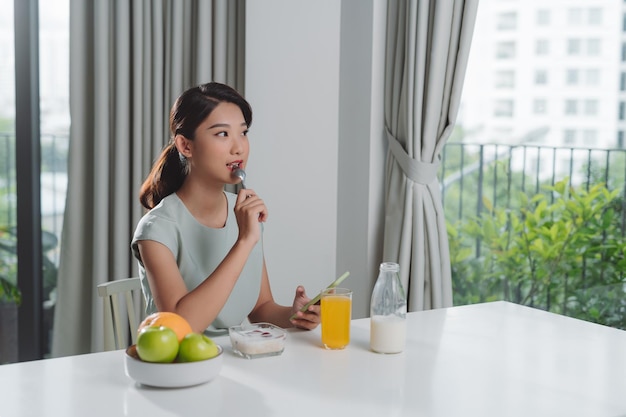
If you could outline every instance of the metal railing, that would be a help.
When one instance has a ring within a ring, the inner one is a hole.
[[[61,135],[43,134],[41,138],[41,206],[42,246],[44,257],[44,299],[48,299],[56,286],[56,272],[59,262],[61,236],[67,186],[67,153],[69,145],[69,135]],[[0,269],[11,281],[15,282],[17,270],[17,200],[15,154],[16,139],[14,133],[0,133],[0,228],[2,244],[0,248]]]
[[[514,191],[532,194],[541,194],[543,185],[554,185],[559,181],[567,178],[571,186],[582,186],[588,189],[591,184],[601,182],[605,183],[609,189],[619,188],[626,194],[626,149],[600,149],[573,147],[560,147],[540,145],[469,144],[461,143],[447,143],[443,153],[439,176],[442,182],[442,195],[448,221],[453,221],[475,215],[480,215],[483,210],[483,197],[489,198],[495,206],[501,205],[510,206]],[[501,184],[505,184],[505,192],[503,196],[496,193],[503,191]]]
[[[69,143],[69,135],[42,134],[41,139],[42,149],[41,176],[42,229],[60,238],[67,186],[67,154]],[[17,203],[15,155],[15,135],[11,133],[0,133],[0,225],[5,228],[16,228],[17,217],[16,215]]]
[[[505,216],[514,215],[523,218],[528,207],[522,207],[520,195],[527,196],[529,200],[536,196],[543,199],[546,205],[554,205],[555,200],[565,198],[549,188],[564,180],[571,188],[588,192],[599,184],[606,193],[617,193],[609,208],[611,216],[605,216],[604,221],[608,223],[594,229],[598,246],[617,246],[623,252],[626,220],[626,150],[547,146],[530,144],[516,145],[448,143],[445,148],[439,173],[445,214],[449,227],[472,223],[475,230],[486,223],[479,219],[499,213]],[[610,260],[605,262],[594,252],[594,258],[588,257],[583,247],[579,258],[573,260],[575,272],[559,272],[560,276],[537,283],[522,275],[510,280],[508,276],[493,277],[490,273],[494,268],[492,261],[496,258],[482,239],[455,236],[458,244],[459,239],[473,247],[473,255],[464,258],[465,265],[455,264],[455,256],[462,250],[451,242],[453,281],[456,305],[458,292],[481,294],[475,296],[461,297],[461,304],[473,300],[506,299],[527,304],[544,309],[574,316],[626,329],[626,305],[624,273],[621,269],[622,261],[625,266],[624,253],[612,253]],[[511,224],[502,220],[498,225],[497,235],[505,235],[511,232]],[[608,313],[598,312],[608,300],[613,303]],[[555,288],[555,282],[562,287],[577,285],[577,288]],[[606,229],[611,232],[609,237],[604,236]],[[539,287],[542,294],[532,293]]]

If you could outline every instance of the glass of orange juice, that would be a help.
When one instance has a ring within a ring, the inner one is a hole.
[[[321,321],[322,343],[326,349],[343,349],[349,344],[350,338],[351,306],[352,308],[352,291],[345,288],[333,288],[322,291],[321,296]]]

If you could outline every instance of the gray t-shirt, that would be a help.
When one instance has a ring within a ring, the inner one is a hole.
[[[138,248],[138,240],[152,240],[158,242],[169,248],[175,259],[188,290],[194,289],[210,275],[222,261],[234,244],[238,236],[238,227],[234,213],[236,195],[225,191],[228,204],[228,214],[226,225],[219,229],[207,227],[198,222],[175,193],[166,197],[155,207],[143,216],[137,226],[131,245],[132,250],[139,263],[139,274],[146,303],[146,314],[157,311],[148,283],[145,270]],[[224,333],[228,327],[243,323],[256,304],[260,290],[263,260],[262,238],[254,247],[239,278],[226,303],[212,324],[207,328],[207,332],[213,334]]]

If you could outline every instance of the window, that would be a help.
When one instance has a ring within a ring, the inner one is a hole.
[[[576,100],[572,99],[569,99],[565,100],[565,111],[564,111],[566,115],[576,115],[578,112],[578,103]]]
[[[597,56],[601,54],[601,41],[598,39],[588,39],[587,42],[587,54],[591,56]]]
[[[590,8],[588,11],[588,24],[592,26],[598,26],[602,24],[602,9],[598,8]]]
[[[569,85],[577,85],[579,82],[579,70],[577,69],[567,69],[566,72],[566,84]]]
[[[584,114],[588,116],[594,116],[598,114],[598,100],[594,99],[586,99],[584,102]]]
[[[536,11],[536,22],[538,26],[548,26],[550,23],[550,10],[544,9],[540,9]]]
[[[447,184],[455,182],[443,196],[446,218],[453,222],[476,217],[478,204],[476,189],[482,186],[496,208],[513,211],[519,208],[513,189],[530,197],[544,193],[543,185],[566,180],[579,190],[587,184],[603,183],[611,191],[623,192],[626,182],[624,163],[626,156],[626,0],[539,0],[479,0],[477,19],[465,81],[465,88],[462,94],[463,120],[458,120],[467,147],[459,148],[446,158],[448,164],[442,164],[442,180]],[[551,282],[543,290],[517,295],[521,287],[534,288],[536,281],[507,279],[507,272],[491,280],[484,273],[485,269],[499,268],[498,261],[488,263],[481,261],[495,254],[489,251],[490,244],[483,237],[472,244],[475,255],[470,258],[478,266],[472,273],[476,283],[470,285],[466,267],[471,263],[457,264],[452,279],[456,305],[474,302],[490,295],[494,298],[524,300],[552,311],[564,300],[573,299],[585,303],[578,295],[590,288],[589,281],[600,287],[606,270],[619,274],[613,261],[602,260],[586,262],[568,261],[565,266],[575,263],[585,282],[581,285],[569,279]],[[612,287],[584,306],[595,310],[601,303],[603,307],[624,288]],[[620,320],[607,325],[626,329],[622,306],[617,304],[607,310]],[[617,225],[614,236],[623,236],[626,229],[626,219],[617,216],[610,227]],[[501,155],[509,163],[506,170],[496,170],[490,162]],[[565,303],[562,314],[572,315],[572,304]],[[498,148],[488,150],[486,146],[495,142]],[[486,290],[485,282],[489,282],[495,290]],[[515,23],[508,13],[516,13]],[[511,232],[510,228],[503,226],[500,230]],[[606,238],[597,235],[598,243]],[[514,31],[503,29],[515,25]],[[536,296],[546,301],[538,302]]]
[[[0,162],[0,238],[3,242],[0,248],[0,271],[14,285],[17,279],[18,262],[22,264],[24,260],[16,258],[14,250],[17,240],[23,238],[30,248],[39,254],[39,243],[21,232],[41,223],[41,233],[45,243],[42,248],[42,259],[45,271],[27,271],[34,278],[42,278],[43,294],[43,306],[36,297],[33,279],[23,279],[21,274],[19,285],[22,297],[18,320],[13,320],[16,329],[0,327],[0,340],[14,340],[18,343],[0,351],[0,364],[20,360],[40,359],[49,355],[55,303],[56,276],[61,228],[65,201],[67,148],[69,135],[69,0],[51,0],[39,1],[38,19],[28,20],[35,16],[30,3],[11,0],[0,0],[0,128]],[[39,105],[40,137],[31,137],[33,132],[26,131],[22,139],[39,148],[42,163],[38,167],[28,162],[24,166],[24,170],[40,176],[41,190],[19,189],[20,182],[28,186],[23,173],[18,174],[15,168],[16,142],[16,129],[26,124],[15,111],[16,94],[32,105]],[[39,56],[30,63],[31,67],[17,75],[14,70],[16,58],[31,52],[26,45],[14,49],[16,29],[31,29],[39,36]],[[17,201],[34,192],[39,192],[41,205],[40,218],[38,214],[22,217],[18,226],[15,214]],[[23,93],[24,84],[19,79],[26,72],[39,76],[39,98]],[[0,316],[6,313],[0,309]]]
[[[568,39],[567,42],[567,54],[570,55],[579,55],[581,52],[581,40],[579,39]]]
[[[515,57],[515,43],[510,41],[505,42],[499,42],[496,46],[496,58],[501,59],[509,59]]]
[[[549,53],[549,41],[545,39],[540,39],[536,41],[535,46],[535,54],[538,55],[548,55]]]
[[[509,89],[514,87],[515,73],[511,70],[502,70],[496,72],[495,79],[495,88],[505,88]]]
[[[17,226],[16,189],[16,160],[15,149],[16,145],[15,134],[16,127],[15,118],[15,69],[13,1],[0,0],[2,11],[0,15],[0,87],[0,213],[1,237],[3,241],[0,259],[1,275],[3,282],[11,291],[18,287],[16,270],[18,259],[14,252],[16,247],[15,233],[3,233]],[[0,341],[10,341],[1,344],[0,353],[0,365],[18,361],[18,322],[16,318],[18,311],[16,298],[12,295],[6,296],[3,290],[3,308],[0,312]]]
[[[567,24],[571,26],[577,26],[582,24],[582,9],[578,8],[572,8],[568,10],[567,11]]]
[[[535,71],[534,80],[536,85],[543,85],[547,84],[548,80],[548,75],[546,70],[541,69]]]
[[[569,145],[575,145],[576,143],[576,131],[572,129],[566,129],[565,131],[564,129],[564,134],[563,138],[564,144]]]
[[[600,79],[600,70],[598,69],[586,69],[585,72],[585,81],[586,85],[591,86],[595,86],[599,85]]]

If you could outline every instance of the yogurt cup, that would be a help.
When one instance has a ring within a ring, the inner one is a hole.
[[[243,357],[249,359],[273,356],[279,355],[283,353],[286,337],[286,331],[279,327],[269,323],[255,323],[229,327],[229,331],[230,340],[234,352]]]

